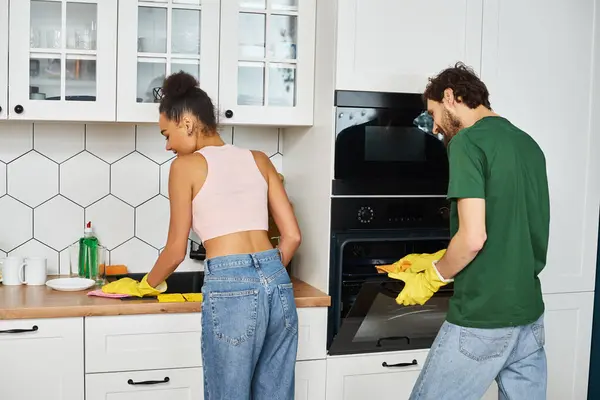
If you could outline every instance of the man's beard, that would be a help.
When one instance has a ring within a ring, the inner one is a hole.
[[[461,122],[447,110],[444,110],[440,127],[442,130],[444,141],[444,143],[447,147],[451,140],[463,127]]]

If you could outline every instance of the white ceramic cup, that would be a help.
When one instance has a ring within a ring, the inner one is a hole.
[[[40,257],[32,257],[25,259],[24,276],[24,284],[31,285],[44,285],[47,280],[47,263],[46,258]]]
[[[24,270],[25,264],[22,258],[12,256],[0,259],[0,263],[2,266],[2,284],[6,286],[11,286],[20,285],[24,283]]]

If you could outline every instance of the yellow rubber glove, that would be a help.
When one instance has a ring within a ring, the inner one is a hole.
[[[444,249],[432,254],[423,253],[425,254],[409,254],[399,261],[401,261],[405,264],[411,264],[404,272],[413,272],[413,273],[425,271],[427,269],[431,266],[432,262],[440,260],[446,252],[446,249]]]
[[[409,272],[389,273],[390,277],[401,280],[405,282],[405,286],[396,299],[397,304],[408,306],[413,305],[423,305],[443,286],[453,281],[451,280],[443,280],[437,271],[433,262],[430,262],[429,267],[420,272]]]
[[[103,286],[101,290],[105,293],[116,294],[127,294],[127,295],[140,297],[147,296],[155,296],[166,291],[167,289],[167,285],[164,281],[155,288],[151,287],[147,282],[147,275],[145,275],[140,283],[130,278],[123,278]]]
[[[393,264],[377,266],[377,270],[381,273],[385,272],[389,273],[408,272],[414,273],[423,271],[429,267],[433,261],[437,261],[442,258],[446,251],[446,249],[442,249],[435,253],[430,254],[426,253],[421,254],[415,253],[407,255]]]

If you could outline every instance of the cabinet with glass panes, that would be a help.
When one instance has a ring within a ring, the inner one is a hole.
[[[58,0],[20,0],[10,2],[9,29],[9,86],[8,117],[12,119],[47,120],[115,121],[116,98],[117,0],[92,0],[80,1]]]
[[[291,125],[311,125],[313,119],[315,29],[315,0],[223,0],[221,6],[220,79],[219,93],[220,107],[223,122],[231,124],[271,124],[280,126]]]

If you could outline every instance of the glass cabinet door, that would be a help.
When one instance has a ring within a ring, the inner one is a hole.
[[[158,122],[158,104],[162,95],[161,87],[165,78],[172,73],[183,71],[190,73],[199,80],[201,86],[217,104],[219,0],[169,0],[135,1],[119,2],[119,50],[117,120],[131,122]]]
[[[221,120],[227,124],[261,123],[279,125],[312,125],[312,111],[314,78],[315,0],[222,0],[221,19],[221,46],[220,107],[225,119]]]
[[[11,2],[10,15],[10,67],[9,76],[11,89],[10,96],[10,119],[90,120],[115,121],[116,79],[116,32],[117,0],[91,0],[81,1],[59,0],[27,0]]]
[[[8,60],[8,0],[0,0],[0,120],[7,118],[8,112]]]

